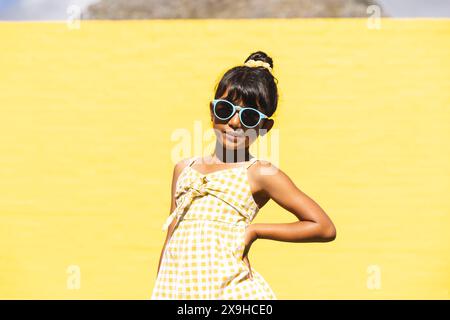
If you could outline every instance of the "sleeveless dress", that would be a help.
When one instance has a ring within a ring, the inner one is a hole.
[[[251,271],[242,257],[245,247],[244,239],[246,228],[255,217],[259,209],[253,198],[248,180],[247,170],[257,159],[253,157],[247,165],[202,174],[190,166],[200,157],[190,158],[189,164],[181,171],[177,181],[175,196],[177,207],[166,220],[162,230],[167,230],[173,219],[177,219],[173,232],[166,244],[151,299],[239,299],[260,300],[277,299],[273,291],[261,275],[251,266]],[[250,271],[253,278],[249,277]]]

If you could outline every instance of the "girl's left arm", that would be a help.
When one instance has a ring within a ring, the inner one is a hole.
[[[255,182],[260,190],[282,207],[295,215],[299,221],[288,223],[269,224],[265,223],[250,224],[248,230],[249,241],[250,243],[257,239],[268,239],[289,242],[326,242],[333,241],[336,237],[336,229],[332,221],[321,207],[312,199],[300,190],[284,172],[269,162],[261,162],[256,167],[253,175]]]

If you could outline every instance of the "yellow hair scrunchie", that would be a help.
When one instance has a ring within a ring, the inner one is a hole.
[[[267,69],[272,73],[272,68],[271,68],[269,63],[264,62],[260,60],[256,60],[250,59],[252,60],[248,60],[244,65],[250,67],[257,67],[261,66]]]

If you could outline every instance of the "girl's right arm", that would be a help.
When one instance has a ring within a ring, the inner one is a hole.
[[[175,210],[176,206],[175,198],[176,186],[178,178],[178,177],[183,169],[187,166],[188,160],[189,159],[183,159],[176,164],[174,168],[173,173],[171,191],[171,202],[170,213],[171,213]],[[177,219],[174,219],[170,225],[169,225],[166,237],[160,257],[158,266],[158,270],[157,273],[159,273],[159,271],[162,259],[167,243],[170,238]]]

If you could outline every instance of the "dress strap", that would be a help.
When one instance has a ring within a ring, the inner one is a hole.
[[[250,160],[250,163],[246,165],[246,168],[248,168],[258,160],[260,160],[258,158],[254,157]]]
[[[199,158],[197,155],[196,157],[192,157],[189,162],[188,165],[189,167],[193,165],[192,164]]]

